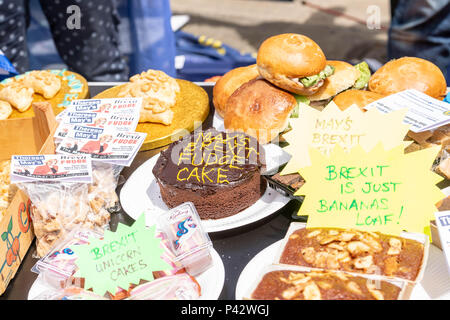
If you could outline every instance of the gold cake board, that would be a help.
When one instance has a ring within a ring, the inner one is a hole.
[[[210,108],[208,95],[204,89],[197,85],[189,81],[177,79],[181,91],[177,94],[176,103],[172,109],[174,116],[172,123],[168,126],[156,123],[139,123],[136,129],[137,132],[143,132],[148,134],[141,148],[140,151],[146,151],[166,146],[197,129],[208,117]],[[116,98],[124,84],[105,90],[92,98],[95,99]]]

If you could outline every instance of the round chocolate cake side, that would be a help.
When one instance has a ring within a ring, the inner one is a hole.
[[[242,133],[228,133],[220,132],[210,129],[201,133],[192,134],[188,137],[174,143],[166,150],[161,153],[153,170],[154,175],[159,186],[162,198],[169,208],[175,207],[185,202],[193,202],[199,214],[202,219],[219,219],[234,215],[254,204],[265,192],[267,185],[266,181],[260,174],[264,154],[262,148],[255,139]]]

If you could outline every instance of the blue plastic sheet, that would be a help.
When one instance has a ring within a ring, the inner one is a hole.
[[[8,59],[3,53],[4,52],[0,51],[0,81],[1,81],[7,78],[17,75],[17,72],[14,67]]]
[[[202,36],[197,36],[181,31],[175,32],[177,56],[183,56],[184,64],[180,69],[177,69],[177,77],[183,79],[194,81],[203,81],[211,76],[222,75],[231,69],[256,63],[256,59],[254,55],[242,53],[235,49],[223,43],[219,40]]]
[[[448,102],[446,103],[450,103],[450,93],[448,93],[444,99],[443,101]]]
[[[121,1],[119,8],[119,12],[123,21],[127,18],[129,29],[122,32],[122,37],[129,35],[131,42],[131,50],[129,53],[130,74],[136,74],[149,69],[155,69],[163,71],[172,77],[176,76],[175,65],[175,41],[170,22],[171,14],[170,4],[169,0],[134,0],[130,1]]]

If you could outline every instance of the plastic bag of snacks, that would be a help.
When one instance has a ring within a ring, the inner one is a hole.
[[[92,166],[93,183],[88,186],[88,193],[89,203],[94,213],[104,215],[111,213],[117,212],[121,209],[119,199],[116,190],[123,167],[121,166],[95,161],[93,161]]]
[[[78,227],[101,228],[105,225],[106,218],[102,217],[98,217],[93,214],[88,203],[88,188],[87,184],[67,183],[42,184],[38,183],[22,183],[17,186],[27,193],[33,204],[33,208],[31,216],[37,241],[37,253],[39,257],[44,256],[52,247],[57,240],[63,237],[69,232]]]
[[[57,116],[59,125],[54,135],[54,140],[56,147],[56,153],[67,154],[91,154],[93,169],[93,182],[89,187],[89,203],[95,214],[106,217],[111,212],[120,211],[119,200],[115,191],[123,166],[129,166],[133,160],[135,155],[144,141],[146,134],[134,133],[139,120],[142,103],[142,98],[112,98],[110,99],[81,99],[72,101],[70,105]]]
[[[89,204],[88,195],[88,184],[92,182],[92,170],[90,157],[83,155],[70,156],[62,155],[37,155],[35,156],[12,156],[12,163],[11,182],[26,193],[32,202],[33,206],[31,216],[37,241],[36,244],[38,257],[42,257],[51,249],[57,240],[76,228],[83,227],[91,229],[103,229],[109,223],[109,213],[107,216],[93,212]]]

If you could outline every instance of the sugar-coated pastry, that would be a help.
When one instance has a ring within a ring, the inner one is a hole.
[[[34,89],[25,86],[21,82],[17,82],[12,82],[4,86],[0,91],[0,100],[3,100],[9,103],[15,108],[21,112],[24,112],[30,108],[33,100]]]
[[[0,120],[4,120],[8,118],[11,114],[12,113],[12,109],[11,104],[5,101],[1,101],[0,99]]]
[[[25,86],[31,88],[36,92],[44,96],[44,98],[49,99],[53,98],[57,94],[61,88],[61,81],[59,77],[49,71],[39,71],[35,70],[37,71],[32,71],[26,74],[21,80]]]
[[[139,97],[143,98],[143,103],[141,113],[140,122],[150,122],[161,123],[166,125],[170,125],[173,118],[173,114],[170,109],[176,104],[176,95],[181,90],[176,80],[161,71],[153,70],[149,70],[137,75],[132,76],[127,84],[125,84],[119,93],[117,97]]]

